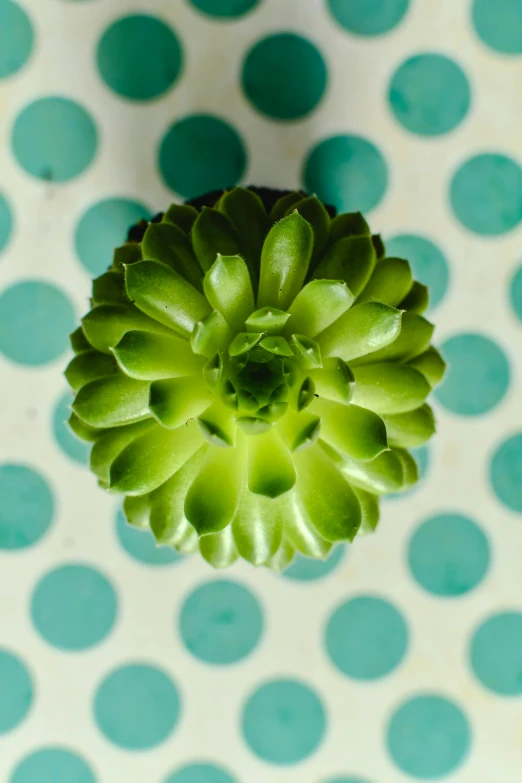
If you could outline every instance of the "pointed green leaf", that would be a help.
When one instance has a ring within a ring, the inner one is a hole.
[[[402,489],[404,490],[408,489],[418,482],[419,472],[417,463],[411,454],[405,449],[395,447],[392,450],[401,463],[403,472],[402,483]]]
[[[239,554],[246,560],[256,566],[262,565],[274,555],[281,545],[284,521],[281,505],[269,498],[251,492],[246,488],[242,494],[232,524],[233,537]]]
[[[202,536],[199,540],[199,547],[201,554],[206,561],[215,568],[224,568],[233,564],[238,559],[238,552],[233,538],[231,525],[229,525],[219,532]]]
[[[235,443],[236,428],[234,424],[233,411],[225,406],[218,398],[198,416],[197,420],[203,434],[207,441],[213,445],[221,447],[233,447]]]
[[[341,455],[320,439],[319,444],[328,456],[334,461],[338,468],[353,486],[363,489],[375,494],[387,494],[400,491],[403,480],[403,470],[401,462],[393,450],[384,451],[374,459],[369,461],[360,461]]]
[[[116,346],[127,331],[134,330],[141,330],[161,334],[171,334],[171,330],[131,305],[100,305],[91,310],[82,320],[83,330],[91,346],[104,353],[110,353],[111,349]]]
[[[277,429],[288,448],[292,452],[311,445],[316,441],[319,436],[321,424],[320,417],[305,411],[298,413],[290,409],[283,418],[277,423]]]
[[[284,402],[272,402],[258,409],[258,415],[267,421],[272,423],[280,419],[287,411],[288,407],[288,403]]]
[[[114,375],[88,383],[80,389],[72,405],[74,412],[87,424],[94,427],[101,428],[125,425],[150,416],[148,405],[150,383],[135,380],[123,375]]]
[[[332,221],[330,229],[330,243],[334,243],[343,238],[353,236],[370,236],[371,232],[367,223],[360,211],[355,213],[345,213],[337,215]]]
[[[182,205],[173,203],[166,211],[161,222],[175,225],[182,229],[188,236],[192,229],[193,225],[199,214],[195,208],[189,205],[183,204]]]
[[[364,357],[360,357],[352,364],[355,366],[360,364],[373,363],[384,361],[405,361],[425,351],[429,345],[434,329],[434,325],[421,316],[410,312],[404,312],[402,316],[400,333],[394,341],[385,347]]]
[[[409,361],[409,365],[413,367],[425,376],[432,389],[439,384],[444,376],[446,365],[439,352],[432,346],[423,353]]]
[[[115,271],[109,271],[93,280],[92,287],[92,300],[96,305],[107,304],[128,304],[129,300],[125,290],[123,273]]]
[[[70,362],[65,371],[65,375],[68,382],[72,389],[76,392],[88,383],[92,381],[118,373],[118,367],[113,357],[103,353],[93,350],[87,350],[76,356]]]
[[[230,219],[224,214],[215,209],[203,207],[192,229],[192,242],[195,254],[204,273],[212,267],[219,253],[225,256],[241,255],[240,243],[237,233]]]
[[[261,348],[275,355],[285,357],[293,357],[293,352],[290,346],[284,337],[276,336],[271,336],[261,339],[259,344]]]
[[[262,201],[256,194],[249,190],[236,187],[223,195],[219,202],[219,210],[225,214],[231,220],[241,237],[241,244],[245,252],[245,258],[252,280],[257,282],[260,255],[264,239],[268,229],[268,217]]]
[[[358,296],[370,278],[376,262],[376,256],[373,244],[369,237],[361,236],[351,236],[339,240],[328,250],[313,274],[314,279],[343,280],[354,296]]]
[[[312,280],[298,294],[289,308],[290,319],[285,329],[287,335],[294,333],[303,334],[313,338],[333,323],[350,308],[355,298],[345,283],[341,281],[331,280]]]
[[[114,250],[112,267],[114,270],[122,273],[125,265],[134,263],[142,259],[141,243],[131,242],[127,242],[122,246]]]
[[[358,533],[360,535],[374,532],[378,524],[380,516],[379,501],[377,496],[359,488],[353,487],[355,493],[361,506],[362,516],[362,521]]]
[[[138,497],[126,496],[123,502],[123,510],[128,524],[139,529],[148,529],[149,525],[150,509],[149,495],[143,495]]]
[[[318,343],[305,335],[297,334],[293,334],[290,340],[299,367],[306,371],[322,367],[322,360],[321,351]]]
[[[401,327],[401,312],[384,304],[377,302],[370,302],[355,305],[316,338],[321,348],[323,356],[335,356],[349,362],[354,359],[376,351],[390,344],[398,337]]]
[[[204,411],[211,403],[213,396],[201,376],[192,376],[153,381],[150,387],[149,409],[152,413],[164,427],[175,429],[186,423],[190,419],[196,417]]]
[[[262,434],[271,429],[272,425],[271,423],[263,419],[253,416],[238,416],[235,420],[238,427],[247,435],[253,436]]]
[[[272,307],[264,307],[251,313],[245,322],[246,329],[250,332],[258,332],[266,334],[278,334],[284,327],[290,316],[290,314]]]
[[[323,367],[310,371],[310,376],[314,383],[316,392],[320,398],[342,403],[346,405],[350,402],[353,392],[355,381],[353,374],[348,365],[340,359],[335,357],[331,357],[323,360]]]
[[[83,422],[79,418],[75,413],[71,413],[67,423],[72,433],[80,439],[87,442],[93,442],[105,431],[99,429],[90,427]]]
[[[386,258],[376,266],[370,279],[359,297],[359,302],[376,301],[395,307],[401,302],[411,289],[413,282],[412,272],[407,260],[396,258]]]
[[[131,299],[141,311],[165,325],[188,337],[192,332],[197,322],[210,313],[211,309],[205,297],[201,294],[182,277],[174,271],[163,264],[153,261],[141,261],[125,268],[125,274],[127,293]]]
[[[349,483],[321,448],[316,444],[309,448],[296,452],[294,458],[298,476],[296,489],[299,500],[312,523],[322,537],[331,542],[342,540],[353,540],[361,522],[361,510],[359,502]]]
[[[233,331],[238,331],[244,328],[244,323],[254,308],[254,296],[249,272],[245,262],[240,256],[224,256],[219,253],[216,260],[205,276],[204,283],[204,291],[207,299],[213,308],[221,313]]]
[[[272,558],[271,558],[263,565],[279,573],[283,572],[287,566],[291,563],[295,555],[295,549],[287,539],[284,538],[279,548]]]
[[[312,269],[315,261],[319,259],[321,253],[327,243],[330,230],[331,219],[327,211],[321,201],[315,196],[311,196],[303,199],[288,209],[287,214],[295,210],[310,224],[313,230],[314,240],[313,252],[311,264]]]
[[[165,263],[198,290],[202,291],[202,275],[189,238],[182,229],[167,222],[161,223],[152,223],[148,226],[142,241],[142,251],[144,259]]]
[[[251,492],[271,498],[275,498],[291,489],[296,482],[296,475],[291,455],[278,433],[272,428],[267,432],[248,439],[248,486]]]
[[[203,359],[194,355],[188,342],[173,335],[169,336],[140,331],[128,331],[112,351],[122,371],[131,377],[141,380],[157,380],[167,378],[191,375],[200,372],[204,363]]]
[[[132,441],[114,460],[110,469],[110,486],[113,491],[134,495],[140,495],[155,489],[173,475],[202,445],[203,440],[196,422],[192,421],[176,430],[168,430],[158,425]]]
[[[325,400],[317,399],[314,403],[312,411],[321,417],[321,438],[343,454],[359,460],[371,460],[388,448],[386,428],[382,419],[374,412],[353,404],[345,405]]]
[[[304,410],[313,402],[316,392],[315,384],[311,377],[307,376],[303,381],[297,393],[297,411],[300,412]]]
[[[92,348],[91,344],[88,341],[83,331],[82,327],[78,327],[75,331],[70,334],[69,337],[72,349],[77,354]]]
[[[190,341],[192,351],[196,354],[210,358],[219,352],[226,350],[232,339],[232,333],[222,314],[215,310],[208,315],[196,324],[191,336]]]
[[[228,351],[230,357],[239,357],[249,352],[254,346],[258,344],[262,336],[262,334],[256,333],[239,332],[230,343]]]
[[[269,220],[271,224],[278,222],[288,213],[290,207],[298,203],[307,195],[300,191],[294,191],[284,195],[277,200],[272,209],[269,216]]]
[[[414,280],[412,287],[409,292],[398,305],[399,309],[406,310],[412,313],[422,314],[429,307],[429,291],[428,287]]]
[[[188,490],[184,507],[185,515],[200,536],[218,532],[230,524],[235,514],[243,481],[243,469],[244,457],[242,448],[226,449],[220,449],[210,446],[200,470]]]
[[[191,525],[187,522],[187,526],[184,534],[180,541],[174,545],[175,549],[180,553],[184,555],[195,553],[199,547],[199,536]]]
[[[208,449],[207,445],[203,445],[165,482],[149,495],[151,508],[150,521],[150,526],[157,541],[162,544],[170,544],[178,548],[188,537],[189,541],[195,532],[186,519],[184,513],[185,496],[191,483],[198,474]]]
[[[113,429],[104,432],[96,441],[91,451],[90,460],[90,466],[92,471],[98,476],[100,480],[108,484],[110,477],[110,467],[113,461],[123,449],[137,437],[155,426],[155,421],[151,418],[150,419],[126,426]]]
[[[313,232],[309,223],[296,212],[292,214],[278,222],[270,231],[264,243],[261,256],[261,262],[258,298],[257,307],[273,306],[283,310],[287,309],[297,295],[303,284],[311,258],[313,246]]]
[[[429,405],[425,404],[409,412],[394,415],[382,416],[385,423],[389,441],[392,446],[398,446],[406,448],[416,448],[426,443],[435,432],[435,422],[433,412]]]
[[[297,551],[306,556],[318,559],[325,559],[332,547],[332,542],[325,540],[319,533],[306,514],[302,505],[297,503],[297,497],[295,491],[282,496],[280,500],[284,503],[285,520],[284,529],[284,536]]]
[[[395,414],[413,410],[421,405],[431,391],[429,384],[423,375],[412,367],[404,364],[383,363],[352,367],[355,378],[355,385],[353,397],[353,403],[372,410],[380,414]]]

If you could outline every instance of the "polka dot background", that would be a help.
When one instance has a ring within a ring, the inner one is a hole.
[[[0,660],[0,780],[14,783],[367,783],[431,780],[471,783],[521,779],[522,649],[522,359],[522,168],[520,88],[522,81],[522,6],[519,0],[302,0],[298,3],[259,0],[0,0]],[[379,533],[332,549],[324,563],[298,556],[281,576],[240,563],[218,574],[201,559],[157,547],[151,534],[126,525],[117,499],[100,491],[87,469],[89,446],[75,438],[66,425],[71,398],[61,374],[70,356],[67,337],[88,307],[89,279],[102,273],[129,226],[168,204],[236,183],[306,188],[342,210],[363,210],[386,241],[389,255],[409,258],[416,277],[431,288],[429,316],[437,322],[436,338],[450,366],[434,400],[439,433],[429,447],[414,452],[423,478],[413,491],[383,502]]]

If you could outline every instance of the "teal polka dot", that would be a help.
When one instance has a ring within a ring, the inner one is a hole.
[[[33,623],[38,631],[48,643],[58,648],[70,651],[77,651],[89,648],[99,643],[109,634],[115,622],[117,611],[117,600],[115,592],[108,579],[95,569],[83,565],[71,564],[59,567],[45,575],[36,586],[31,600],[31,614]]]
[[[191,5],[199,11],[216,19],[221,19],[226,20],[240,17],[251,11],[259,5],[260,0],[190,0]]]
[[[0,252],[4,250],[8,243],[11,235],[13,221],[10,207],[4,196],[0,192]]]
[[[45,533],[52,522],[54,507],[53,495],[47,482],[40,474],[30,467],[19,464],[2,464],[0,468],[0,496],[2,500],[0,504],[0,550],[14,550],[23,549],[36,543]]]
[[[258,111],[272,119],[281,120],[296,120],[304,117],[314,110],[324,94],[327,82],[327,70],[323,57],[317,48],[308,40],[292,33],[281,33],[264,38],[255,44],[248,53],[244,62],[242,74],[242,86],[247,97]]]
[[[463,762],[471,743],[471,733],[467,719],[459,707],[447,699],[432,694],[418,696],[404,703],[394,714],[389,724],[387,737],[388,749],[394,761],[402,771],[414,777],[424,779],[434,779],[442,777],[454,771]]]
[[[511,303],[518,318],[522,321],[522,265],[516,271],[511,281],[510,292]]]
[[[473,416],[480,415],[494,408],[506,394],[510,381],[510,366],[502,349],[490,339],[478,334],[465,333],[452,337],[443,343],[441,351],[448,365],[443,382],[434,392],[439,403],[453,413],[465,416]]]
[[[429,287],[430,303],[430,309],[437,307],[445,296],[447,290],[449,278],[449,266],[446,258],[438,246],[428,239],[419,235],[409,234],[401,234],[385,240],[387,256],[404,258],[409,260],[415,279]]]
[[[74,328],[76,317],[70,301],[61,290],[53,285],[40,281],[30,281],[18,282],[6,289],[0,295],[0,350],[8,358],[17,363],[27,365],[41,365],[53,361],[62,355],[69,347],[69,334]]]
[[[468,112],[471,100],[469,83],[465,73],[457,63],[445,56],[433,53],[414,55],[403,62],[393,75],[389,90],[389,99],[391,108],[396,118],[405,128],[413,133],[424,136],[436,136],[450,131],[460,124]]]
[[[115,93],[128,99],[140,101],[153,99],[165,93],[174,83],[179,76],[182,68],[183,59],[181,45],[176,34],[167,24],[152,16],[143,14],[123,17],[112,23],[104,32],[99,42],[97,52],[97,65],[102,79]]]
[[[236,783],[235,779],[222,769],[210,764],[198,763],[184,766],[167,779],[164,783]]]
[[[31,706],[33,699],[33,688],[32,679],[24,663],[16,656],[6,650],[0,650],[0,735],[7,733],[19,725],[26,716]]]
[[[124,749],[141,751],[149,749],[162,743],[172,732],[178,720],[180,712],[180,701],[177,690],[172,681],[163,671],[152,666],[141,664],[131,664],[115,670],[104,679],[96,692],[94,704],[95,719],[99,729],[110,742]]]
[[[279,765],[291,765],[303,760],[315,751],[323,739],[326,728],[326,715],[324,707],[319,697],[309,686],[294,680],[274,680],[264,684],[251,695],[244,708],[242,726],[245,739],[251,750],[264,761]]]
[[[119,510],[116,519],[116,527],[118,540],[127,553],[134,559],[143,564],[155,566],[165,566],[184,559],[171,547],[158,545],[154,536],[150,530],[142,530],[132,526],[127,523],[121,510]]]
[[[393,605],[381,599],[369,596],[361,596],[341,604],[332,614],[327,624],[325,641],[327,652],[332,662],[343,674],[356,679],[371,680],[383,677],[397,667],[405,655],[408,644],[408,631],[404,619]]]
[[[456,172],[451,182],[450,195],[452,207],[456,217],[467,229],[482,235],[500,235],[513,229],[522,220],[522,169],[517,162],[501,154],[484,154],[469,159]]]
[[[71,405],[75,396],[68,390],[59,400],[54,410],[52,423],[55,440],[62,451],[73,460],[81,464],[88,464],[89,460],[90,448],[89,444],[78,438],[72,431],[68,425],[68,420],[71,414]]]
[[[357,136],[344,135],[331,137],[321,142],[310,151],[305,162],[303,177],[306,190],[317,195],[323,202],[331,204],[341,212],[370,211],[381,201],[387,188],[388,178],[387,166],[380,152],[370,141]]]
[[[20,70],[26,63],[30,56],[34,45],[34,32],[29,18],[23,9],[16,3],[9,0],[3,0],[0,4],[0,79],[8,77]]]
[[[513,511],[522,513],[522,434],[517,434],[502,442],[495,452],[491,461],[490,472],[490,481],[496,496],[503,504]]]
[[[322,578],[332,572],[341,562],[345,554],[347,549],[346,545],[336,545],[330,552],[325,560],[317,560],[309,558],[297,553],[290,566],[285,569],[282,576],[299,581],[310,581]]]
[[[243,142],[233,127],[217,117],[206,115],[193,115],[177,122],[170,127],[162,139],[159,154],[159,168],[167,186],[187,199],[194,198],[211,191],[235,186],[244,174],[247,158]]]
[[[522,7],[519,0],[474,0],[472,11],[472,20],[478,35],[488,46],[501,53],[511,55],[522,54]]]
[[[91,206],[82,216],[77,226],[75,234],[75,247],[78,258],[86,270],[93,276],[101,275],[111,265],[114,248],[120,246],[126,238],[128,229],[142,219],[149,220],[152,215],[148,208],[139,202],[124,198],[109,198],[98,202]]]
[[[258,602],[252,593],[240,584],[227,580],[216,580],[201,586],[189,595],[182,608],[180,620],[180,630],[183,641],[190,652],[202,661],[212,664],[232,664],[242,659],[251,653],[259,642],[263,628],[263,616]]]
[[[457,513],[446,513],[431,517],[418,527],[410,541],[408,557],[410,568],[415,579],[423,588],[434,595],[448,597],[460,596],[476,587],[485,576],[489,566],[490,558],[488,539],[480,527],[470,519]]]
[[[84,759],[68,750],[63,748],[45,748],[34,752],[24,758],[16,768],[9,783],[97,783],[93,772]]]
[[[61,97],[52,96],[39,99],[25,107],[17,117],[13,128],[12,141],[13,152],[19,164],[30,174],[40,179],[50,182],[61,182],[69,180],[81,174],[91,163],[95,155],[98,142],[98,134],[93,119],[82,106],[71,100]]]
[[[328,7],[335,20],[346,30],[357,35],[366,36],[377,36],[388,32],[398,25],[403,18],[409,6],[409,0],[327,0]]]
[[[522,612],[507,612],[494,615],[483,622],[474,634],[471,645],[471,663],[474,673],[484,686],[495,693],[504,696],[522,696]]]

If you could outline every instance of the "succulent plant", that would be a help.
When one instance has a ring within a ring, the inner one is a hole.
[[[323,559],[334,544],[374,530],[379,520],[379,496],[409,489],[418,478],[416,462],[407,449],[422,445],[435,431],[433,412],[424,400],[442,377],[445,363],[430,343],[434,326],[421,315],[429,303],[426,287],[414,281],[408,260],[387,257],[382,239],[372,234],[362,214],[340,214],[304,193],[235,188],[182,205],[174,204],[165,212],[132,228],[125,244],[115,250],[112,267],[93,282],[91,308],[70,338],[75,354],[65,373],[75,395],[70,426],[79,437],[92,442],[90,464],[102,487],[124,495],[124,510],[130,524],[151,529],[158,542],[185,552],[197,550],[215,567],[227,566],[240,556],[254,564],[282,570],[297,552]]]

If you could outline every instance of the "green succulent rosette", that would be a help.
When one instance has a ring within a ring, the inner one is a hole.
[[[374,530],[379,520],[379,496],[408,489],[418,480],[417,464],[407,449],[424,444],[435,431],[434,416],[425,399],[444,374],[445,363],[431,343],[433,325],[421,315],[428,304],[428,289],[414,280],[408,260],[387,257],[380,236],[373,236],[362,214],[339,214],[304,193],[235,188],[186,205],[173,205],[163,214],[132,228],[126,243],[115,250],[112,268],[93,281],[91,308],[71,337],[75,355],[65,374],[75,394],[70,426],[79,437],[92,442],[90,465],[102,487],[125,496],[124,511],[130,524],[151,529],[158,542],[184,552],[198,550],[213,567],[225,567],[241,557],[253,564],[282,570],[296,553],[323,559],[334,544]]]

